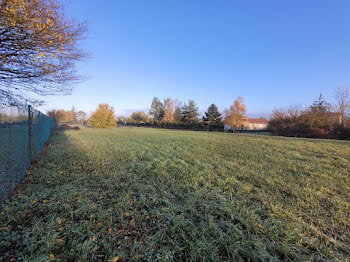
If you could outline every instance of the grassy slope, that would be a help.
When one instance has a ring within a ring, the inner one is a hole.
[[[350,143],[341,141],[298,139],[292,138],[136,128],[118,128],[109,130],[86,129],[79,131],[67,131],[56,134],[49,149],[45,151],[10,203],[4,207],[0,215],[0,253],[5,258],[27,259],[31,261],[46,261],[51,253],[58,260],[107,261],[118,255],[121,260],[186,260],[190,261],[259,260],[349,260],[350,230]]]

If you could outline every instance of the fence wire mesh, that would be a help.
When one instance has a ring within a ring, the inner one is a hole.
[[[26,105],[17,105],[15,106],[0,107],[0,205],[5,201],[24,177],[28,168],[38,155],[44,146],[55,126],[55,121],[51,118],[30,106]]]

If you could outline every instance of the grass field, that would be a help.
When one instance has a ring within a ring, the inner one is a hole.
[[[350,143],[330,140],[316,140],[278,137],[123,127],[108,130],[88,129],[76,131],[57,132],[51,140],[51,144],[32,168],[13,198],[2,210],[0,216],[0,260],[31,261],[113,261],[182,261],[240,261],[319,260],[350,261]]]

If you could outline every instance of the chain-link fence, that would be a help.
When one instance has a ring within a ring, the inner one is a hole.
[[[17,106],[0,107],[0,205],[4,202],[13,191],[15,187],[19,184],[25,175],[27,169],[39,154],[52,132],[55,126],[55,120],[49,117],[30,106],[26,105],[15,105]]]

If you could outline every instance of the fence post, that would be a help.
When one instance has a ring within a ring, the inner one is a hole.
[[[31,107],[32,106],[28,105],[28,121],[29,129],[28,127],[29,133],[29,153],[30,165],[32,162],[32,125],[31,120],[32,122],[31,117]]]

